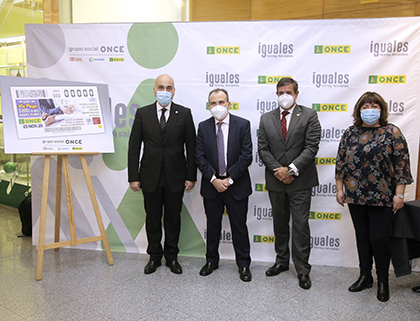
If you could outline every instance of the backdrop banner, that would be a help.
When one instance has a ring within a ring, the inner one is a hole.
[[[229,91],[232,113],[250,120],[253,139],[253,162],[250,169],[254,191],[249,200],[248,224],[251,241],[252,260],[272,262],[275,258],[271,206],[265,186],[264,167],[257,154],[257,138],[260,115],[277,108],[276,84],[281,77],[292,76],[299,84],[298,103],[317,110],[322,127],[322,139],[316,160],[321,184],[314,189],[310,217],[312,251],[310,264],[355,267],[358,263],[353,227],[347,206],[343,208],[336,203],[335,196],[336,188],[334,176],[336,153],[341,136],[345,129],[352,124],[352,111],[357,100],[366,90],[380,93],[389,105],[390,122],[400,127],[409,143],[413,178],[417,177],[417,164],[420,128],[417,121],[420,116],[419,82],[420,60],[420,18],[406,18],[337,20],[161,23],[119,24],[26,25],[28,75],[35,77],[108,84],[113,121],[115,153],[88,157],[90,171],[112,250],[144,253],[147,245],[144,227],[145,217],[142,194],[130,191],[127,180],[127,158],[128,140],[136,108],[156,101],[152,90],[155,78],[164,72],[175,79],[175,102],[191,108],[196,125],[211,116],[206,103],[209,91],[215,88],[223,88]],[[205,257],[206,221],[199,186],[201,173],[192,192],[185,192],[179,255]],[[71,174],[78,238],[98,233],[86,187],[83,183],[83,173],[76,159],[70,159]],[[34,243],[37,242],[42,179],[42,159],[32,159]],[[234,259],[232,238],[228,219],[225,215],[220,240],[221,258]],[[54,196],[49,198],[48,205],[47,240],[53,241]],[[406,199],[413,200],[415,196],[415,183],[407,188]],[[70,239],[66,222],[61,222],[62,239]],[[90,243],[79,247],[101,250],[101,245]],[[63,220],[67,210],[63,202]],[[54,192],[54,184],[50,184],[50,193]]]

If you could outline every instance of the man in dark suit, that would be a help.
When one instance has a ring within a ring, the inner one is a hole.
[[[192,190],[196,180],[195,147],[196,139],[194,123],[190,109],[171,102],[175,92],[174,81],[170,76],[164,74],[158,77],[155,82],[154,93],[157,99],[156,103],[137,109],[129,141],[128,158],[128,178],[132,191],[143,191],[146,216],[146,231],[148,242],[147,252],[151,257],[144,269],[145,274],[153,273],[161,263],[161,257],[165,256],[166,264],[173,273],[179,274],[183,271],[177,259],[180,228],[180,215],[184,190]],[[163,249],[161,244],[162,234],[161,218],[164,210],[165,243]],[[139,166],[140,149],[143,143],[143,155]]]
[[[309,263],[310,243],[309,215],[311,200],[311,189],[319,184],[315,162],[315,157],[318,151],[321,133],[321,127],[315,110],[296,104],[296,100],[299,94],[297,81],[287,77],[280,80],[277,85],[277,94],[280,107],[261,116],[258,137],[258,149],[260,157],[265,165],[266,186],[272,207],[275,239],[275,250],[277,254],[275,264],[266,271],[266,276],[273,276],[289,269],[290,254],[289,247],[289,226],[290,214],[292,218],[292,259],[298,274],[299,284],[302,288],[307,289],[311,288],[311,281],[309,275],[311,268]]]
[[[231,227],[236,262],[239,269],[240,279],[246,282],[251,281],[252,277],[249,267],[251,262],[250,253],[250,245],[247,226],[248,197],[252,192],[248,168],[252,161],[252,144],[249,121],[229,113],[229,99],[227,91],[223,89],[215,89],[209,93],[209,106],[212,117],[200,123],[198,128],[196,154],[197,166],[202,174],[201,188],[200,192],[204,199],[204,206],[207,219],[207,242],[206,263],[200,271],[200,275],[205,276],[210,274],[218,268],[219,258],[218,248],[220,240],[222,217],[226,206]]]

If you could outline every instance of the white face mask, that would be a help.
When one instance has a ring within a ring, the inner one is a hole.
[[[219,105],[216,106],[211,108],[210,111],[212,115],[216,120],[220,121],[224,119],[227,115],[228,114],[228,110],[227,107]]]
[[[288,109],[293,106],[294,101],[294,97],[293,96],[286,93],[283,94],[278,97],[278,99],[279,105],[284,109]]]

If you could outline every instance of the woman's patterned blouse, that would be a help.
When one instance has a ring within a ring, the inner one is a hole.
[[[397,184],[409,185],[413,182],[410,170],[410,164],[408,148],[405,138],[399,128],[391,123],[385,126],[375,127],[359,127],[351,126],[347,128],[341,139],[336,160],[336,179],[343,179],[345,191],[345,202],[349,204],[392,207],[393,197],[395,193],[395,188]]]

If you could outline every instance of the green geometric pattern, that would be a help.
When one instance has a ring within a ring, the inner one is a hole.
[[[160,68],[167,65],[174,57],[178,49],[179,40],[177,32],[174,26],[170,23],[149,23],[147,24],[133,24],[128,33],[127,44],[128,50],[133,60],[139,65],[145,68],[152,69]]]
[[[110,244],[111,251],[122,252],[126,252],[126,249],[119,238],[111,222],[106,229],[106,234],[108,238],[109,246]],[[105,249],[103,242],[101,242],[101,243],[102,250],[106,250]]]
[[[180,237],[178,245],[180,250],[180,255],[187,256],[204,257],[206,250],[206,245],[190,214],[183,203],[181,214],[181,230]],[[199,186],[195,186],[195,188],[199,188]]]

